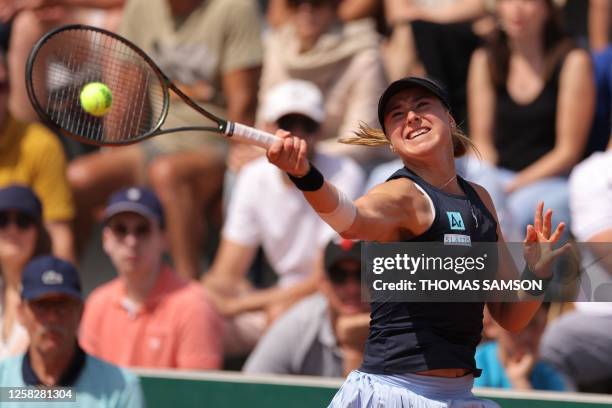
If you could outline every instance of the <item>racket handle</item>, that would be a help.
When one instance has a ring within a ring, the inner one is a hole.
[[[226,135],[240,141],[266,148],[273,144],[279,138],[276,136],[271,134],[248,126],[233,122],[228,122]]]

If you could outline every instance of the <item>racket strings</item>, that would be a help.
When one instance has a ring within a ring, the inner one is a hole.
[[[76,29],[61,32],[50,38],[42,46],[33,65],[32,76],[34,99],[49,118],[62,129],[95,142],[125,142],[137,139],[157,128],[164,114],[165,98],[164,86],[155,72],[141,56],[121,41],[107,34],[92,30]],[[109,111],[102,117],[96,117],[86,112],[80,104],[79,98],[83,86],[92,82],[102,82],[111,90],[113,100]]]

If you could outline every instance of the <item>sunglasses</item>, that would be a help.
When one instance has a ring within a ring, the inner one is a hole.
[[[329,279],[333,284],[338,285],[346,283],[350,278],[356,282],[361,283],[361,272],[359,268],[348,268],[340,266],[332,266],[328,271],[328,275]]]
[[[116,236],[120,239],[124,239],[126,236],[131,235],[141,239],[149,236],[151,232],[151,228],[150,224],[146,223],[137,224],[134,228],[130,228],[126,225],[118,222],[116,223],[109,224],[109,227],[115,236]]]
[[[27,229],[36,224],[36,220],[31,216],[25,213],[19,212],[14,212],[2,211],[0,214],[0,229],[5,229],[11,224],[16,225],[19,229],[23,230]]]
[[[278,126],[282,129],[292,132],[298,129],[302,130],[308,134],[313,134],[317,132],[320,128],[320,124],[313,120],[305,116],[299,115],[285,115],[277,121]]]

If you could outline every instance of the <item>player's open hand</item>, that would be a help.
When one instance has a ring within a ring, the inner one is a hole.
[[[274,142],[267,150],[267,155],[269,162],[275,165],[280,169],[294,176],[299,177],[303,176],[309,171],[310,167],[307,157],[307,144],[305,140],[291,135],[288,131],[278,130],[275,135],[281,139]]]
[[[531,271],[541,278],[547,278],[551,276],[550,267],[554,259],[569,250],[570,245],[566,244],[560,248],[554,250],[554,246],[558,241],[565,228],[565,224],[561,222],[552,233],[552,216],[553,212],[550,208],[544,213],[544,203],[540,202],[537,207],[534,218],[534,224],[527,226],[526,236],[524,240],[524,257]]]

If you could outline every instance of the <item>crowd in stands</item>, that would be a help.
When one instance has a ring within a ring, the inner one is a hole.
[[[556,219],[569,225],[563,240],[591,243],[582,260],[596,259],[602,274],[612,273],[612,0],[48,0],[26,1],[0,0],[0,386],[67,385],[102,402],[137,407],[143,404],[139,381],[125,368],[222,369],[237,358],[245,373],[293,374],[342,377],[359,366],[369,324],[368,304],[363,302],[359,243],[340,240],[309,206],[285,174],[267,162],[263,150],[202,132],[163,135],[126,147],[84,149],[65,140],[40,123],[29,103],[23,79],[28,52],[43,33],[62,24],[78,22],[113,30],[139,45],[186,94],[216,115],[272,132],[282,129],[309,141],[309,157],[324,175],[354,200],[403,166],[386,148],[339,144],[362,126],[377,127],[377,101],[388,82],[408,75],[427,75],[440,80],[448,87],[454,117],[476,149],[455,163],[464,178],[483,185],[492,196],[506,241],[520,242],[535,206],[544,196]],[[509,333],[488,323],[476,356],[483,373],[475,385],[506,388],[612,392],[612,303],[577,302],[564,307],[559,317],[546,305],[522,333]],[[86,294],[79,283],[87,274],[79,265],[95,234],[101,234],[103,253],[109,257],[117,277]],[[205,124],[206,119],[174,98],[165,127]],[[593,295],[612,302],[609,287]]]

